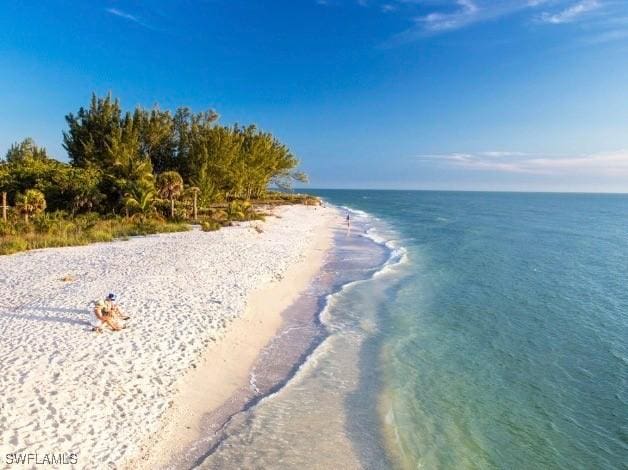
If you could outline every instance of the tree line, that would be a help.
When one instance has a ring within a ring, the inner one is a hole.
[[[119,102],[110,95],[103,97],[92,96],[90,105],[66,116],[67,128],[63,133],[63,145],[69,157],[69,164],[51,157],[31,139],[14,144],[0,163],[0,191],[8,193],[8,202],[27,217],[47,208],[52,211],[65,211],[73,215],[85,212],[124,215],[162,213],[172,218],[180,216],[178,202],[182,197],[193,202],[195,217],[198,204],[204,206],[232,201],[264,198],[270,186],[286,188],[294,181],[306,181],[306,176],[297,170],[298,160],[287,147],[271,134],[260,130],[254,126],[225,126],[218,124],[218,115],[213,111],[194,113],[188,108],[182,107],[173,112],[138,107],[132,112],[123,112]]]

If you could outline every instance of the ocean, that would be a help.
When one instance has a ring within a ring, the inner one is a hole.
[[[405,191],[311,190],[352,217],[350,230],[339,221],[335,247],[320,277],[327,281],[312,287],[312,296],[318,298],[318,336],[283,385],[226,424],[220,442],[199,464],[200,468],[421,468],[518,469],[561,468],[605,469],[628,468],[628,197],[616,195]]]

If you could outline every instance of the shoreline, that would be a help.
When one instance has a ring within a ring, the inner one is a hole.
[[[303,255],[303,259],[289,268],[279,281],[266,282],[248,294],[245,313],[232,322],[223,339],[207,346],[197,366],[183,376],[172,405],[161,419],[160,430],[147,437],[139,454],[122,463],[122,468],[143,470],[174,467],[173,462],[178,460],[202,441],[208,431],[216,433],[232,415],[241,411],[252,399],[260,398],[265,395],[251,395],[250,389],[256,387],[251,382],[251,373],[265,347],[280,333],[285,322],[285,312],[314,281],[333,245],[333,215],[328,215],[328,221],[319,230]],[[221,368],[214,367],[217,362]]]
[[[160,461],[164,466],[178,443],[194,441],[205,412],[219,406],[244,389],[251,390],[248,373],[259,353],[282,326],[282,313],[312,281],[330,245],[338,215],[337,210],[304,206],[282,206],[257,231],[251,222],[209,233],[197,231],[133,238],[127,241],[32,251],[1,258],[0,287],[6,294],[0,306],[0,362],[5,372],[0,378],[0,454],[45,452],[49,448],[59,453],[76,454],[79,467],[111,466],[136,468],[130,462]],[[96,334],[90,331],[88,302],[112,291],[119,294],[121,308],[132,316],[124,332]],[[165,449],[147,453],[158,436]],[[162,426],[167,417],[172,418],[172,432]],[[176,414],[189,420],[177,428]]]
[[[333,255],[328,258],[312,289],[319,300],[314,308],[310,303],[309,310],[321,332],[295,362],[296,366],[270,395],[270,399],[263,399],[233,416],[226,424],[204,458],[168,468],[270,468],[279,465],[288,468],[363,468],[374,462],[386,462],[378,437],[374,398],[364,402],[367,386],[363,386],[364,373],[373,373],[373,360],[364,368],[362,351],[367,339],[374,333],[377,327],[374,317],[365,314],[370,309],[353,293],[368,287],[391,261],[392,247],[367,234],[371,219],[358,217],[352,236],[347,236],[341,212],[341,222],[335,228]],[[279,343],[290,346],[290,342],[282,339],[300,326],[289,325],[280,336]],[[290,313],[303,308],[300,300],[298,308],[290,307]],[[365,413],[372,408],[373,413]]]

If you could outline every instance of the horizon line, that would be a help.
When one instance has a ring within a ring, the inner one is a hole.
[[[311,190],[360,191],[377,191],[422,192],[441,192],[464,193],[502,193],[545,194],[571,194],[576,195],[580,194],[587,195],[623,195],[628,196],[628,190],[622,192],[618,191],[575,191],[553,190],[491,190],[469,189],[425,189],[415,188],[411,189],[387,188],[359,188],[319,187],[313,188],[295,187],[292,191],[297,192]]]

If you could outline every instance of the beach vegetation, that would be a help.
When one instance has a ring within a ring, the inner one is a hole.
[[[18,163],[26,161],[44,161],[48,159],[48,157],[45,149],[37,146],[32,138],[25,138],[22,142],[13,144],[8,150],[5,158],[8,163]]]
[[[222,225],[218,222],[211,220],[206,220],[201,223],[201,227],[202,231],[207,232],[215,231],[220,229]]]
[[[196,113],[183,106],[174,111],[140,108],[125,112],[116,98],[109,94],[103,97],[92,96],[88,105],[65,117],[67,128],[63,133],[63,147],[67,151],[68,161],[61,161],[52,157],[30,137],[13,144],[0,162],[0,192],[5,193],[8,209],[0,224],[0,254],[49,246],[64,246],[124,238],[135,235],[181,230],[190,222],[200,223],[203,230],[230,225],[233,221],[264,220],[258,207],[278,204],[311,203],[315,200],[307,196],[294,195],[290,191],[292,182],[303,182],[308,179],[298,168],[298,160],[288,147],[271,134],[250,125],[219,125],[219,115],[213,110]]]
[[[170,202],[170,217],[175,218],[175,200],[179,198],[183,192],[184,184],[183,179],[179,173],[175,171],[166,171],[159,174],[157,181],[159,195]]]
[[[123,199],[123,203],[126,211],[127,216],[147,218],[148,217],[158,217],[158,214],[156,210],[156,201],[157,203],[155,192],[152,188],[139,186],[126,193]]]
[[[29,217],[44,211],[46,207],[46,202],[44,194],[40,191],[36,189],[29,189],[22,193],[17,193],[15,200],[15,207],[18,212],[23,215],[26,223],[29,223]]]
[[[186,200],[192,202],[192,218],[195,222],[198,218],[198,197],[200,193],[200,188],[193,186],[189,186],[185,191],[184,196]]]
[[[254,216],[251,203],[247,201],[233,201],[228,204],[226,212],[228,219],[238,221],[250,220],[254,218]]]
[[[113,216],[105,218],[96,213],[86,213],[69,219],[65,213],[42,213],[32,217],[29,223],[15,223],[10,222],[0,224],[0,255],[10,254],[20,251],[43,248],[82,245],[97,242],[107,242],[117,240],[123,240],[133,236],[143,236],[152,234],[185,231],[190,230],[190,225],[186,223],[179,223],[151,218],[130,218],[119,216]],[[20,216],[14,212],[10,218]]]

